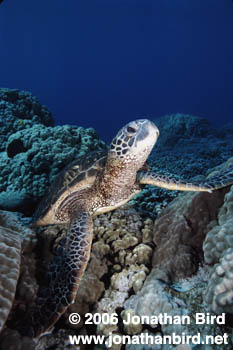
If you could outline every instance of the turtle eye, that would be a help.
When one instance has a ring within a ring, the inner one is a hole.
[[[132,134],[136,133],[136,129],[130,126],[128,126],[126,130],[127,130],[128,133]]]

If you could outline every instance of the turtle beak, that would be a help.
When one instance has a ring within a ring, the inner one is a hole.
[[[138,138],[136,139],[141,140],[145,139],[145,141],[153,147],[157,140],[159,135],[159,131],[157,127],[153,122],[149,120],[145,120],[145,121],[142,125],[142,127]]]
[[[159,130],[157,126],[151,121],[149,121],[151,125],[148,127],[151,127],[153,133],[155,133],[156,137],[156,141],[158,139],[159,135]]]

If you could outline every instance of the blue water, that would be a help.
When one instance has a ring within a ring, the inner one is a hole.
[[[87,0],[43,0],[39,1],[23,0],[5,0],[0,5],[0,86],[28,90],[37,96],[52,112],[57,124],[65,123],[86,126],[93,126],[105,140],[110,140],[119,128],[129,120],[146,116],[152,119],[165,114],[180,112],[206,117],[218,125],[233,121],[233,100],[232,96],[233,84],[233,1],[229,0]]]

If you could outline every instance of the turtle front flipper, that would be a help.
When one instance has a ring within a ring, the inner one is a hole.
[[[36,303],[36,307],[30,315],[30,320],[31,326],[30,332],[33,337],[37,337],[41,334],[51,329],[51,328],[74,300],[79,286],[80,281],[84,272],[89,259],[93,234],[93,224],[91,216],[84,211],[74,214],[66,237],[64,245],[59,247],[57,253],[61,254],[54,257],[50,266],[48,276],[48,287],[43,288],[39,291]]]
[[[225,187],[229,185],[233,184],[233,164],[224,172],[219,172],[216,176],[212,176],[202,181],[182,180],[184,179],[178,180],[171,176],[161,175],[155,173],[151,171],[139,171],[137,175],[137,181],[141,184],[148,184],[167,189],[172,190],[188,191],[192,191],[199,192],[197,191],[211,192],[214,190]]]

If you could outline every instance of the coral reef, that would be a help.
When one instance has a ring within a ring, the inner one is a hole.
[[[0,138],[0,152],[5,151],[7,142],[10,135],[18,131],[25,129],[30,129],[33,125],[38,124],[48,126],[52,126],[54,122],[51,114],[46,106],[40,104],[37,98],[27,91],[23,91],[15,89],[0,88],[0,125],[1,129]]]
[[[209,350],[219,350],[222,348],[215,345],[211,345],[205,344],[205,335],[210,335],[214,336],[218,335],[222,337],[225,333],[229,333],[229,344],[224,345],[224,349],[230,350],[232,345],[230,338],[232,330],[229,326],[223,326],[216,324],[209,324],[206,322],[202,324],[197,324],[196,319],[196,313],[202,313],[207,316],[208,310],[204,301],[204,297],[209,277],[207,266],[200,268],[197,273],[193,277],[181,280],[177,283],[172,285],[161,280],[162,274],[160,276],[156,268],[153,268],[151,272],[148,276],[141,290],[137,294],[130,297],[124,304],[125,309],[124,313],[130,312],[132,314],[142,316],[161,317],[161,321],[157,324],[144,321],[139,332],[134,328],[137,335],[147,332],[154,337],[159,335],[162,339],[166,335],[170,335],[174,334],[182,336],[183,334],[195,336],[200,333],[200,339],[201,343],[198,343],[198,349]],[[179,345],[160,344],[152,346],[142,345],[137,345],[135,349],[148,349],[177,350],[181,349]],[[180,325],[175,323],[171,324],[166,320],[165,315],[168,317],[189,317],[190,322],[183,321]],[[132,334],[130,332],[134,324],[129,324],[125,330],[127,334]],[[196,349],[195,344],[187,344],[185,349]],[[130,349],[133,347],[128,345],[125,347]],[[140,323],[137,328],[140,329]]]
[[[203,248],[204,252],[205,260],[208,264],[214,264],[218,262],[220,258],[224,255],[226,250],[229,248],[233,248],[233,240],[232,236],[233,232],[233,186],[231,189],[226,195],[224,199],[224,203],[219,212],[217,217],[214,221],[210,223],[208,232],[205,240],[203,244]],[[233,163],[233,157],[227,163],[228,166]]]
[[[199,332],[203,335],[203,342],[205,334],[222,335],[229,332],[229,345],[223,345],[227,349],[231,349],[231,337],[232,331],[230,323],[223,326],[203,324],[197,325],[194,318],[196,312],[206,313],[212,311],[219,313],[225,312],[232,313],[232,258],[233,254],[232,239],[232,227],[230,223],[232,219],[232,191],[227,188],[210,194],[200,193],[188,193],[179,195],[158,217],[154,224],[154,240],[155,246],[151,271],[140,290],[125,301],[122,317],[127,313],[135,314],[140,316],[165,314],[172,315],[189,315],[191,319],[191,325],[174,325],[166,324],[154,330],[153,334],[159,331],[164,335],[173,333],[178,334],[184,333],[193,336]],[[210,271],[206,266],[198,270],[198,266],[204,263],[204,259],[202,247],[204,239],[205,259],[213,264],[217,262]],[[211,171],[211,176],[232,164],[233,158],[224,164]],[[199,349],[221,349],[216,345],[199,345]],[[125,330],[126,334],[131,334],[133,325],[129,324]],[[145,332],[147,327],[152,325],[148,323],[140,329],[138,324],[138,330]],[[170,349],[169,345],[158,345],[158,349]],[[138,345],[137,349],[144,349],[143,345]],[[195,349],[194,345],[186,346],[190,349]],[[129,344],[126,348],[131,348]]]
[[[212,271],[206,294],[206,300],[210,307],[212,311],[218,314],[225,312],[233,314],[233,306],[232,302],[233,298],[233,272],[232,274],[233,266],[233,248],[228,248],[224,253],[218,264],[215,265]]]
[[[166,284],[160,280],[156,269],[152,269],[143,286],[139,292],[135,295],[131,296],[124,304],[125,309],[133,310],[134,314],[140,316],[146,315],[151,317],[152,316],[159,316],[159,313],[163,315],[166,313],[172,316],[181,316],[185,314],[184,309],[178,304],[176,300],[172,300],[172,299],[166,291]],[[163,331],[167,334],[171,334],[173,332],[177,334],[181,334],[183,330],[182,324],[176,325],[166,324],[162,326]],[[158,328],[159,324],[147,324],[153,328]],[[130,324],[125,330],[130,326],[131,328]]]
[[[209,305],[211,310],[218,314],[224,312],[233,313],[233,309],[232,300],[233,296],[232,292],[233,286],[233,265],[232,261],[233,255],[233,185],[230,190],[225,196],[223,205],[219,211],[217,219],[209,224],[210,229],[206,236],[203,246],[205,261],[212,266],[210,278],[206,295],[206,300]],[[233,159],[232,159],[227,163],[232,163]]]
[[[11,308],[14,299],[17,281],[19,276],[21,252],[21,241],[20,237],[15,237],[14,233],[10,229],[0,227],[0,237],[1,241],[0,248],[0,255],[1,259],[0,268],[1,283],[0,288],[0,302],[1,306],[0,317],[0,330],[1,330],[7,318]]]
[[[232,296],[233,276],[232,269],[233,245],[232,234],[233,186],[211,193],[188,193],[177,196],[177,191],[155,190],[148,187],[134,201],[115,211],[98,216],[94,221],[94,238],[90,261],[80,284],[76,299],[56,325],[52,333],[41,338],[37,344],[17,331],[17,321],[22,320],[28,305],[33,304],[39,285],[46,283],[45,274],[52,256],[66,233],[67,225],[41,228],[37,230],[37,240],[34,232],[22,225],[16,217],[7,212],[0,212],[0,226],[1,242],[0,247],[1,269],[0,303],[4,305],[0,317],[0,349],[22,350],[26,348],[33,350],[80,348],[69,345],[68,334],[100,334],[108,338],[110,332],[120,335],[134,335],[147,334],[164,336],[172,333],[194,335],[200,332],[204,338],[205,334],[220,335],[229,332],[229,344],[224,346],[224,350],[231,350],[233,335],[231,325],[196,325],[194,319],[195,312],[232,313]],[[106,147],[93,130],[69,126],[52,127],[51,115],[31,94],[14,90],[0,90],[0,123],[6,117],[5,134],[2,139],[0,174],[0,207],[30,213],[59,171],[68,163],[91,150]],[[148,163],[153,170],[157,168],[166,174],[175,173],[189,178],[201,172],[203,176],[209,168],[225,160],[233,150],[232,140],[233,128],[229,127],[218,131],[214,130],[205,119],[181,115],[166,116],[158,122],[161,137]],[[191,316],[191,324],[184,325],[147,322],[127,325],[122,322],[130,316],[158,316],[166,313],[171,316]],[[119,324],[99,323],[96,327],[85,325],[84,316],[87,312],[117,314]],[[125,349],[194,350],[196,346],[182,345],[127,345]],[[77,325],[71,325],[68,320],[71,312],[79,312],[82,321]],[[217,345],[199,345],[200,350],[220,350]],[[233,159],[226,164],[215,168],[215,173],[233,163]],[[115,344],[112,349],[120,349],[121,345]],[[13,276],[9,280],[9,270]],[[188,152],[185,158],[184,147]],[[155,223],[150,219],[156,217]]]
[[[160,131],[160,135],[158,145],[159,150],[165,149],[169,149],[171,150],[175,147],[180,147],[181,144],[182,148],[184,140],[190,144],[190,138],[192,142],[198,138],[205,138],[205,139],[209,136],[215,136],[217,132],[211,125],[207,119],[196,116],[189,115],[185,114],[178,113],[176,114],[166,115],[160,118],[154,120]]]
[[[0,211],[0,256],[1,260],[0,267],[0,276],[1,280],[0,287],[0,301],[1,305],[0,316],[0,330],[2,329],[11,309],[15,295],[17,282],[21,273],[20,266],[25,266],[22,262],[22,256],[31,251],[36,242],[35,236],[31,230],[23,226],[18,220],[16,216],[8,212]],[[32,292],[34,298],[35,293],[34,289]]]
[[[0,156],[0,208],[6,210],[20,211],[30,215],[38,202],[44,195],[58,173],[69,163],[73,160],[85,154],[91,150],[102,149],[106,147],[103,141],[99,140],[98,136],[92,128],[86,129],[74,126],[60,126],[52,127],[53,121],[51,115],[45,106],[41,106],[37,99],[27,92],[15,90],[0,89],[0,123],[1,127],[0,138],[1,149]]]
[[[71,312],[78,312],[82,317],[88,312],[113,313],[119,307],[121,308],[127,298],[132,291],[136,292],[140,290],[149,271],[149,267],[151,263],[152,250],[151,246],[152,238],[152,220],[148,219],[142,219],[133,208],[126,206],[125,207],[106,214],[101,215],[95,218],[94,223],[94,238],[90,260],[80,284],[75,302],[69,307],[67,311],[59,322],[61,327],[61,325],[82,331],[84,328],[83,320],[77,325],[70,325],[68,321],[68,317]],[[60,226],[54,225],[55,226],[42,228],[38,231],[41,243],[40,252],[40,264],[41,272],[46,271],[51,257],[51,251],[48,246],[57,246],[62,239],[67,229],[67,225]],[[97,333],[107,335],[110,330],[118,331],[118,327],[99,324]],[[52,251],[57,251],[54,247]]]
[[[6,328],[1,334],[0,350],[7,350],[5,349],[14,350],[25,350],[23,349],[31,350],[35,350],[36,344],[35,346],[35,342],[31,339],[27,337],[21,337],[20,333],[18,331],[9,329],[10,328]]]
[[[202,245],[207,233],[206,243],[204,243],[204,250],[206,244],[206,254],[209,258],[204,260],[210,263],[210,256],[212,249],[217,252],[218,246],[212,238],[208,239],[209,236],[212,236],[212,231],[207,234],[211,225],[215,225],[219,208],[221,208],[220,213],[226,213],[226,204],[223,205],[224,199],[228,202],[228,198],[231,198],[230,192],[225,196],[226,192],[229,191],[229,187],[210,193],[191,193],[180,194],[161,214],[155,222],[153,239],[156,246],[153,258],[153,265],[161,270],[165,270],[168,276],[172,276],[173,282],[174,280],[189,276],[196,272],[199,263],[203,262],[203,254]],[[233,159],[231,159],[221,166],[213,169],[209,176],[216,175],[216,171],[223,171],[232,164]],[[217,230],[215,226],[213,230]]]
[[[143,221],[134,209],[126,207],[119,209],[112,212],[98,216],[94,221],[94,238],[91,257],[86,271],[82,280],[81,280],[75,303],[69,307],[68,312],[78,312],[82,315],[89,311],[102,313],[105,312],[111,313],[123,305],[124,301],[128,296],[131,289],[135,291],[140,289],[148,273],[152,252],[150,245],[152,239],[148,233],[152,231],[152,221],[149,219]],[[98,328],[100,333],[107,334],[109,330],[104,325],[100,324]],[[101,298],[101,302],[97,301]]]
[[[72,326],[67,322],[69,313],[77,312],[83,315],[87,312],[118,313],[119,325],[107,325],[100,323],[97,327],[96,333],[108,337],[110,331],[116,334],[140,335],[142,333],[148,332],[153,335],[161,335],[174,333],[194,335],[199,331],[203,334],[217,334],[222,335],[226,328],[208,325],[195,326],[193,319],[190,326],[172,325],[129,324],[121,328],[122,320],[126,318],[128,314],[135,315],[158,315],[165,312],[170,315],[193,315],[197,312],[208,312],[203,298],[208,285],[208,271],[201,269],[191,279],[186,278],[198,270],[198,264],[203,261],[202,244],[206,233],[217,218],[219,206],[226,214],[226,198],[231,198],[229,193],[224,198],[224,194],[229,188],[209,195],[196,193],[181,195],[162,212],[155,222],[153,230],[152,229],[152,220],[141,217],[133,208],[129,206],[98,216],[95,220],[95,235],[91,257],[88,267],[81,282],[75,303],[71,306],[57,327]],[[52,346],[58,345],[54,349],[59,349],[60,344],[65,344],[66,335],[61,336],[60,343],[56,343],[57,332],[41,339],[35,349],[46,349],[48,343]],[[48,247],[60,230],[58,224],[53,227],[43,228],[40,233],[45,237],[47,248],[45,255],[50,255]],[[93,329],[88,331],[88,327],[82,322],[73,329],[80,334],[93,333]],[[158,350],[171,350],[170,345],[157,345]],[[6,338],[5,333],[2,334],[0,345],[5,344]],[[218,347],[202,346],[203,350],[218,349]],[[29,339],[21,338],[17,341],[21,344]],[[56,245],[62,238],[62,232],[56,240]],[[154,254],[153,267],[151,271],[151,258]],[[185,271],[182,265],[181,261],[188,267]],[[113,349],[120,349],[120,345],[115,345]],[[230,350],[230,345],[226,345],[225,349]],[[138,345],[138,349],[143,349],[143,345]],[[174,268],[174,264],[177,264],[177,273]],[[3,332],[9,332],[8,327]],[[194,260],[190,258],[196,254]],[[178,249],[180,244],[183,249]],[[176,350],[181,349],[177,345]],[[157,247],[152,244],[153,240]],[[192,261],[188,266],[187,262]],[[29,274],[34,274],[33,270]]]
[[[160,131],[160,136],[153,152],[155,156],[159,156],[160,152],[177,158],[177,162],[176,166],[179,170],[179,166],[186,162],[185,176],[189,174],[193,176],[200,174],[204,174],[207,168],[211,169],[216,165],[223,162],[232,155],[233,147],[231,140],[233,131],[233,124],[229,124],[221,128],[215,129],[207,119],[195,116],[183,114],[172,114],[154,120]],[[203,164],[204,170],[199,166]],[[182,157],[179,162],[180,155]],[[193,158],[194,162],[190,162]]]
[[[230,124],[222,129],[217,130],[212,127],[209,121],[203,118],[181,114],[173,114],[171,115],[162,117],[158,119],[154,120],[160,131],[160,135],[156,144],[148,160],[149,167],[155,172],[166,175],[174,174],[174,177],[186,179],[194,178],[195,176],[204,175],[211,169],[217,165],[222,163],[232,156],[233,152],[233,145],[232,141],[233,133],[233,126]],[[163,208],[177,196],[179,192],[175,191],[170,191],[159,188],[157,189],[147,185],[146,188],[132,201],[139,212],[154,219],[156,218]]]

